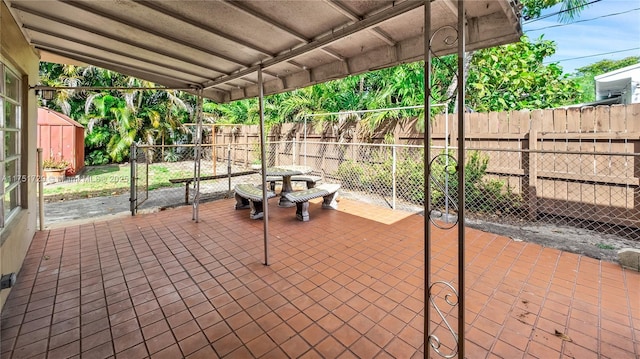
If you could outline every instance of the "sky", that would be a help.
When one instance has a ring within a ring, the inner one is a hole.
[[[530,22],[523,20],[523,32],[532,39],[536,39],[544,34],[544,39],[556,42],[556,54],[546,59],[544,63],[557,62],[563,69],[564,73],[574,73],[575,69],[592,64],[604,59],[618,60],[631,56],[640,56],[640,0],[600,0],[588,6],[570,23],[563,23],[555,16]],[[543,11],[542,16],[560,11],[560,5]]]

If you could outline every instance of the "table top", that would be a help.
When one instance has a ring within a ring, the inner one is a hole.
[[[267,176],[290,176],[303,174],[311,172],[311,168],[307,166],[290,165],[284,166],[270,167],[266,169]]]

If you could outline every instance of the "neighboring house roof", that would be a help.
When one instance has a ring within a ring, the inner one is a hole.
[[[603,74],[594,77],[596,96],[597,101],[620,97],[620,103],[636,103],[640,102],[640,63],[629,66]]]
[[[38,107],[38,125],[72,125],[76,127],[84,128],[84,126],[66,115],[50,109],[43,107]]]
[[[310,1],[280,0],[209,1],[203,0],[178,1],[168,0],[141,1],[123,0],[80,0],[76,1],[4,0],[28,41],[40,52],[43,60],[90,64],[173,88],[188,89],[191,93],[202,87],[204,96],[223,102],[258,96],[258,70],[262,68],[265,95],[287,91],[351,75],[423,59],[425,44],[423,37],[425,1],[397,0],[356,1],[352,0]],[[518,41],[522,34],[519,0],[476,0],[464,2],[466,52]],[[457,52],[458,2],[450,0],[435,0],[431,4],[431,50],[435,57]]]

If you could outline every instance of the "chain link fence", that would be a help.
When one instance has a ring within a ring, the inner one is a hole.
[[[640,239],[640,155],[629,148],[629,152],[594,151],[593,143],[581,145],[591,151],[573,150],[569,147],[546,143],[542,148],[554,148],[554,150],[534,150],[507,148],[467,148],[465,155],[465,201],[467,218],[517,226],[543,224],[570,226],[635,240]],[[341,183],[341,195],[399,210],[418,212],[423,211],[424,195],[424,151],[422,146],[401,145],[347,144],[319,142],[299,143],[299,163],[308,165],[327,182]],[[446,219],[456,215],[458,197],[457,148],[433,146],[430,160],[432,217]]]
[[[142,145],[136,147],[135,175],[136,179],[135,192],[132,197],[136,200],[138,210],[160,207],[168,207],[193,203],[196,192],[194,179],[195,175],[195,167],[196,145],[157,145],[153,146]],[[254,145],[234,145],[232,149],[229,145],[219,145],[203,144],[200,151],[200,174],[201,180],[199,186],[199,200],[204,201],[229,197],[235,184],[239,182],[259,182],[259,175],[252,169],[252,165],[259,163],[259,148]]]
[[[540,150],[470,147],[465,154],[465,178],[466,218],[515,225],[547,223],[583,228],[630,239],[640,238],[640,153],[601,152],[565,149],[548,150],[548,144]],[[399,210],[422,213],[424,200],[424,151],[422,146],[295,141],[269,141],[265,146],[267,166],[305,165],[311,167],[311,174],[322,177],[323,182],[341,184],[340,196]],[[146,153],[149,198],[141,207],[180,205],[192,201],[195,194],[193,187],[195,146],[141,146],[137,149]],[[258,144],[202,145],[201,166],[200,200],[229,197],[236,182],[260,182],[259,172],[235,176],[258,168],[260,164],[260,149]],[[430,161],[432,216],[456,216],[458,195],[457,162],[458,155],[455,147],[433,147]],[[138,178],[145,178],[140,172],[138,168]]]

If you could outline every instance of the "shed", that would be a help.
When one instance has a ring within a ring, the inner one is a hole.
[[[71,176],[77,174],[84,166],[84,126],[75,121],[68,116],[44,107],[38,107],[38,118],[37,135],[38,147],[43,149],[43,159],[52,158],[67,160],[72,165],[67,170],[66,174]]]

